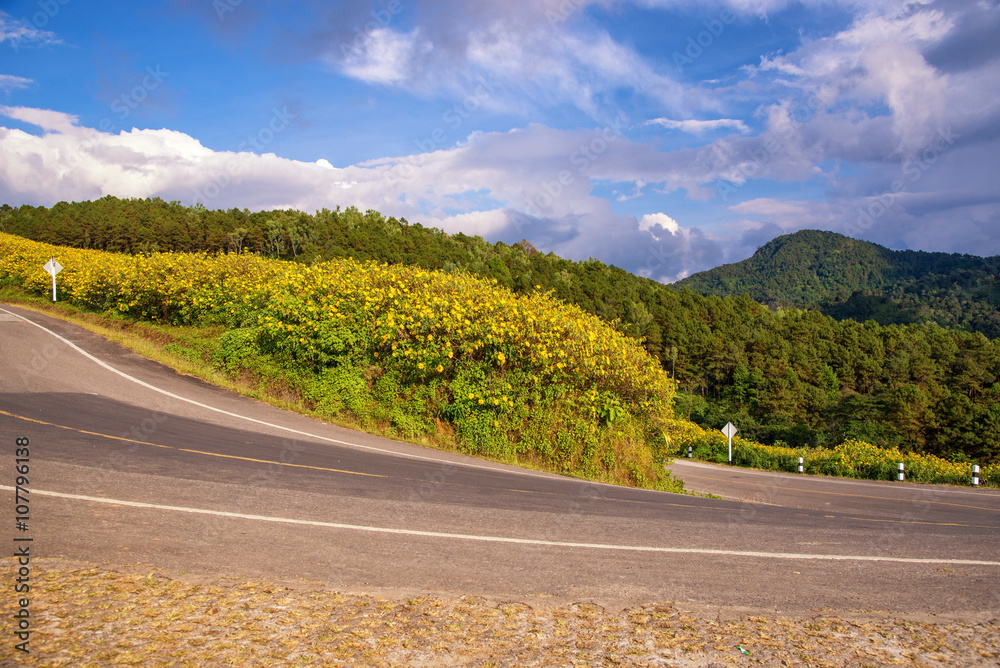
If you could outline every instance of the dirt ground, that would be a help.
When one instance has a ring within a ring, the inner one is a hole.
[[[868,666],[1000,666],[1000,620],[912,618],[869,612],[815,611],[808,616],[784,617],[663,602],[610,611],[589,602],[503,601],[477,598],[343,593],[314,582],[245,581],[123,566],[112,567],[58,560],[31,561],[29,654],[17,650],[12,621],[20,606],[13,588],[17,565],[7,558],[1,580],[0,665],[51,666],[423,666],[665,666],[709,668],[735,666],[829,666],[858,668]]]

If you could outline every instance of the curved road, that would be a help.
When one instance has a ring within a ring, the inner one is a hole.
[[[669,601],[784,612],[825,609],[992,616],[1000,612],[1000,495],[996,491],[837,480],[742,471],[678,461],[672,467],[690,486],[733,498],[720,500],[601,485],[509,467],[357,433],[267,406],[178,374],[71,324],[17,307],[1,305],[0,314],[0,491],[6,508],[14,508],[14,439],[29,437],[32,554],[112,564],[149,564],[176,570],[226,576],[318,580],[347,591],[433,592],[525,600],[591,601],[610,606]]]

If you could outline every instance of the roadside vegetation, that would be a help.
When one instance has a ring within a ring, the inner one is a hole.
[[[519,296],[489,280],[404,266],[340,259],[307,266],[248,254],[160,253],[129,255],[56,247],[0,233],[0,281],[39,295],[51,290],[51,279],[41,266],[53,256],[65,267],[58,277],[60,298],[86,309],[150,323],[203,328],[211,339],[201,344],[201,357],[231,378],[248,378],[298,396],[315,415],[360,425],[366,429],[501,460],[609,482],[665,489],[680,489],[663,468],[663,426],[673,413],[673,385],[661,367],[638,343],[597,318],[540,292]]]
[[[971,486],[973,478],[973,463],[951,461],[932,455],[903,451],[893,448],[879,448],[865,442],[852,439],[843,442],[832,448],[794,448],[783,446],[768,446],[737,436],[732,441],[732,463],[737,466],[773,471],[798,472],[799,458],[803,460],[803,473],[872,480],[897,480],[899,463],[904,463],[905,480],[912,482]],[[666,451],[675,458],[687,458],[690,447],[692,459],[721,463],[729,462],[729,442],[720,430],[706,430],[693,423],[674,419],[665,428]],[[979,483],[981,487],[1000,488],[1000,465],[980,466]]]
[[[162,251],[260,256],[306,266],[339,258],[399,265],[490,280],[522,297],[544,293],[596,316],[643,347],[677,381],[676,415],[714,431],[730,420],[739,427],[741,436],[768,445],[797,448],[828,447],[853,439],[889,449],[935,455],[954,462],[1000,463],[1000,315],[999,260],[937,253],[898,252],[831,233],[804,231],[774,239],[745,262],[692,276],[679,284],[664,285],[594,260],[575,262],[537,251],[526,239],[511,245],[443,231],[352,207],[308,213],[297,211],[214,210],[156,199],[120,199],[109,196],[94,201],[59,203],[51,207],[0,205],[0,230],[44,243],[141,255]],[[650,248],[649,268],[658,267],[667,248]]]
[[[665,457],[686,456],[689,445],[697,459],[727,462],[727,442],[720,432],[677,417],[702,404],[692,394],[678,393],[666,370],[638,342],[610,324],[541,290],[518,295],[493,280],[471,275],[342,258],[307,265],[243,253],[147,253],[134,255],[54,246],[0,233],[0,287],[41,296],[51,290],[51,278],[41,267],[54,256],[66,267],[59,277],[60,298],[87,312],[142,326],[146,338],[158,341],[162,350],[214,382],[345,425],[414,442],[600,481],[679,491],[682,487],[661,466]],[[734,443],[734,465],[795,472],[801,456],[806,472],[857,478],[894,480],[901,461],[910,481],[970,485],[974,461],[961,452],[948,458],[848,437],[836,445],[760,444],[744,421]],[[986,461],[980,472],[981,486],[1000,486],[1000,465]],[[755,396],[749,389],[739,397],[749,403]]]

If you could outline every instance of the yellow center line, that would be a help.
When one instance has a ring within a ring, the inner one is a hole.
[[[609,497],[597,497],[589,496],[587,497],[567,497],[581,502],[586,501],[603,501],[619,503],[626,503],[661,506],[668,506],[690,508],[696,508],[702,510],[733,512],[745,512],[750,509],[742,508],[736,509],[670,502],[641,500],[637,499],[628,499]],[[558,496],[567,496],[554,492],[547,492],[535,490],[526,490],[510,488],[505,491],[528,494],[534,494]],[[447,484],[457,484],[455,483],[444,483]]]
[[[730,480],[719,478],[685,473],[682,477],[690,477],[706,479],[726,483],[762,487],[792,491],[799,491],[808,493],[833,495],[880,500],[888,500],[912,503],[924,503],[982,510],[1000,513],[999,509],[936,501],[877,496],[845,493],[789,487],[771,484],[754,483]]]
[[[957,523],[929,522],[924,521],[908,520],[883,519],[873,518],[848,517],[844,519],[861,521],[912,524],[920,525],[943,526],[950,526],[968,528],[996,529],[999,527],[984,525],[972,525]]]
[[[52,423],[15,414],[0,409],[0,414],[14,418],[47,426],[73,431],[79,433],[101,437],[121,441],[130,442],[162,448],[175,449],[175,447],[149,443],[123,437],[119,437],[85,430]]]
[[[183,448],[146,442],[140,440],[94,432],[31,418],[0,410],[0,414],[26,421],[67,430],[78,433],[154,447],[208,456],[233,459],[244,461],[290,467],[302,468],[361,476],[384,478],[389,476],[306,465],[272,461]]]

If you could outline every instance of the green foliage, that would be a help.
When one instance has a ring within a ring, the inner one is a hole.
[[[271,254],[307,265],[319,260],[350,257],[445,271],[452,275],[488,277],[526,297],[541,292],[603,319],[642,344],[676,380],[680,394],[675,413],[713,430],[732,420],[744,434],[765,444],[783,442],[796,447],[831,445],[853,437],[886,448],[967,457],[983,463],[1000,460],[1000,348],[994,337],[1000,330],[1000,285],[996,282],[998,259],[916,252],[899,253],[827,232],[804,231],[773,240],[747,261],[690,277],[676,286],[662,285],[594,260],[577,263],[539,252],[526,241],[510,246],[460,234],[455,235],[352,208],[305,213],[292,211],[214,211],[156,200],[124,200],[108,197],[93,202],[61,203],[51,208],[23,206],[2,211],[4,229],[30,238],[75,246],[142,252],[143,248],[196,251]],[[351,354],[372,348],[370,339],[353,340],[339,325],[322,325],[302,343],[288,337],[259,341],[277,359],[319,366],[360,363]],[[180,322],[203,313],[200,306],[189,302],[167,313],[155,295],[128,307],[129,315]],[[444,386],[432,400],[449,419],[459,419],[464,409],[457,387]],[[595,396],[590,419],[608,429],[630,417]],[[254,265],[235,263],[220,285],[236,294]],[[110,283],[92,299],[94,309],[121,303]],[[177,269],[149,279],[165,285],[174,280]],[[470,391],[482,394],[490,389],[469,379]]]
[[[244,369],[255,367],[260,360],[261,352],[256,344],[258,328],[241,327],[226,332],[222,335],[219,347],[212,360],[214,364],[232,374]]]
[[[874,480],[896,480],[899,462],[904,464],[907,480],[915,482],[949,484],[970,486],[972,482],[972,463],[963,461],[950,461],[932,455],[906,452],[889,448],[878,448],[866,442],[849,439],[832,448],[792,448],[782,444],[767,446],[736,435],[733,440],[732,463],[738,466],[774,471],[797,472],[798,460],[802,458],[805,473]],[[707,431],[687,422],[675,421],[665,426],[664,437],[667,443],[667,455],[686,458],[688,447],[693,447],[693,458],[720,463],[729,462],[728,441],[720,431]],[[1000,487],[1000,465],[995,464],[982,467],[979,484],[989,487]]]
[[[519,296],[493,282],[471,276],[342,259],[305,265],[254,256],[162,253],[139,256],[55,247],[0,233],[0,276],[13,276],[27,290],[43,291],[48,284],[40,267],[46,258],[58,255],[65,268],[60,275],[65,300],[134,318],[226,327],[211,358],[224,372],[302,396],[316,412],[409,438],[425,438],[501,460],[536,462],[550,469],[612,481],[646,485],[666,485],[669,477],[655,457],[657,426],[670,417],[674,387],[658,363],[636,342],[595,317],[540,292]],[[598,455],[601,447],[613,449],[612,456]],[[613,461],[613,470],[600,464]]]
[[[345,413],[351,415],[364,426],[371,427],[374,423],[374,401],[366,379],[362,371],[353,365],[339,365],[321,371],[309,378],[304,387],[304,397],[313,403],[316,411],[322,416],[334,417]]]
[[[1000,337],[1000,258],[984,258],[967,255],[910,251],[894,251],[872,243],[856,240],[831,232],[802,230],[793,234],[777,237],[762,247],[749,259],[695,274],[679,282],[678,286],[700,293],[724,296],[746,294],[758,302],[774,307],[794,307],[815,309],[838,319],[873,320],[883,325],[924,323],[935,322],[945,327],[981,332],[991,338]]]

